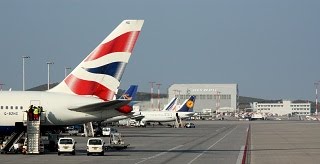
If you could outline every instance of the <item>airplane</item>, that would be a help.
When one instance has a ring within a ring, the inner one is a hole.
[[[130,113],[126,113],[128,114],[121,115],[106,119],[106,120],[101,123],[108,123],[115,122],[125,119],[130,118],[134,118],[141,117],[141,112],[132,112]],[[160,111],[174,111],[175,108],[177,104],[177,99],[179,98],[174,98]],[[131,106],[129,105],[133,106],[135,103],[135,102],[131,102],[127,105]],[[134,99],[134,98],[135,97],[131,98]]]
[[[128,99],[116,99],[114,98],[119,86],[125,67],[128,62],[145,20],[124,20],[66,77],[63,81],[53,88],[47,91],[0,91],[0,134],[4,134],[3,131],[7,131],[15,128],[15,125],[23,126],[23,118],[30,105],[41,106],[45,112],[45,121],[40,125],[47,126],[63,126],[80,124],[93,121],[99,121],[127,113],[131,112],[132,108],[126,105],[132,100]]]
[[[147,122],[171,122],[181,118],[182,119],[188,118],[194,115],[193,108],[195,101],[196,97],[192,95],[188,98],[190,99],[186,99],[181,106],[177,111],[140,111],[140,115],[133,119],[137,120],[135,121],[140,121],[140,125],[143,126],[145,126]]]

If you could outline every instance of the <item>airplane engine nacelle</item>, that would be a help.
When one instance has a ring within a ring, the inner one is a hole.
[[[122,106],[118,108],[115,109],[122,113],[128,114],[129,113],[133,110],[132,106],[128,105],[123,105],[125,106]]]

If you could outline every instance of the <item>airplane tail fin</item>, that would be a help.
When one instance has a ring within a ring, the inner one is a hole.
[[[188,98],[190,99],[185,100],[181,107],[178,111],[179,112],[192,112],[193,110],[194,105],[196,97],[193,95]]]
[[[135,97],[137,92],[138,86],[136,85],[131,85],[128,90],[125,91],[119,99],[134,100]]]
[[[48,91],[51,92],[56,92],[87,96],[94,96],[106,101],[112,100],[120,84],[121,79],[126,66],[132,53],[134,47],[144,22],[144,20],[124,20],[83,60],[60,84]]]
[[[133,108],[133,106],[136,102],[133,101],[135,98],[137,92],[138,86],[136,85],[131,85],[128,90],[126,90],[118,100],[130,100],[130,103],[129,103],[118,108],[115,109],[119,111],[119,112],[127,114],[128,113],[132,112]]]
[[[179,98],[174,97],[176,98],[174,98],[161,110],[164,111],[174,111],[176,107],[177,103],[177,99]]]

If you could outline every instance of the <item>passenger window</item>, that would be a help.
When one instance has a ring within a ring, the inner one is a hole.
[[[18,108],[18,106],[15,106],[16,111]]]
[[[23,106],[20,106],[21,111],[23,108]]]
[[[10,109],[13,109],[13,107],[12,105]]]
[[[3,109],[3,106],[1,106],[1,109]]]
[[[6,109],[8,109],[8,106],[6,106]]]

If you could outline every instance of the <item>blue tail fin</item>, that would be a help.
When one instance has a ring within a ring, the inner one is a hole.
[[[191,96],[190,97],[190,98],[184,101],[184,102],[178,111],[179,112],[192,112],[193,110],[194,105],[196,97],[193,95]]]
[[[124,93],[119,99],[134,100],[134,99],[136,95],[138,86],[136,85],[131,85],[128,90],[127,89]]]

